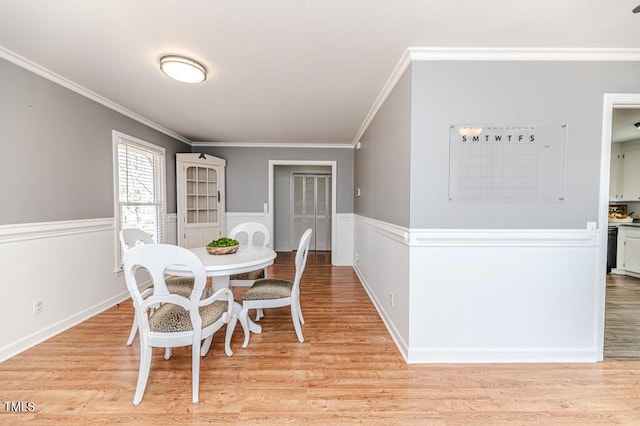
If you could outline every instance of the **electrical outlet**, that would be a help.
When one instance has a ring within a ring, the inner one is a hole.
[[[40,301],[34,301],[33,304],[33,315],[38,315],[43,313],[44,309],[44,304],[42,300],[38,300]]]

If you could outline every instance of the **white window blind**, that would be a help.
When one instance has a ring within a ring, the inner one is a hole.
[[[165,149],[114,131],[114,151],[115,193],[116,235],[121,229],[133,227],[141,229],[150,235],[156,243],[163,243],[165,239],[166,208],[165,169]],[[120,249],[119,237],[115,236],[119,262],[116,269],[121,269],[122,255]]]

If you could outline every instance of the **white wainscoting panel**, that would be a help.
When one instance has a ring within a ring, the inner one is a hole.
[[[353,238],[354,234],[354,215],[351,213],[340,213],[336,215],[336,230],[332,234],[332,238],[336,239],[334,246],[336,247],[336,253],[333,253],[333,264],[337,266],[352,266],[354,257],[354,242]]]
[[[129,297],[123,277],[113,274],[114,254],[114,218],[11,225],[0,227],[0,272],[4,283],[0,288],[0,298],[3,302],[3,307],[0,311],[0,320],[5,326],[0,338],[0,362],[9,358],[89,318]],[[44,311],[37,315],[33,315],[33,303],[42,300]],[[123,345],[128,336],[123,335]]]
[[[527,362],[596,362],[599,356],[597,341],[600,324],[598,315],[599,291],[597,276],[599,233],[579,230],[412,230],[355,215],[354,238],[355,261],[354,268],[404,357],[410,363]],[[395,295],[391,306],[390,293]]]
[[[170,213],[172,214],[167,214],[166,221],[165,235],[167,244],[177,245],[177,213]]]
[[[595,337],[597,289],[595,275],[596,249],[591,247],[454,247],[411,247],[411,324],[409,362],[549,362],[596,361]]]

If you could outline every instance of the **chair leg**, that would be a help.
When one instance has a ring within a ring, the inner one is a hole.
[[[197,404],[199,397],[199,379],[200,357],[200,341],[201,340],[197,339],[192,346],[192,402]]]
[[[225,347],[225,352],[228,357],[232,356],[233,352],[230,345],[231,339],[237,323],[238,318],[235,313],[235,308],[234,312],[226,326]]]
[[[256,314],[255,321],[257,322],[262,318],[264,317],[264,313],[262,308],[257,308],[256,310]]]
[[[299,295],[299,292],[296,293],[298,294],[292,295],[292,300],[295,300],[296,304],[296,308],[298,313],[300,323],[304,325],[305,321],[302,313]]]
[[[171,358],[172,354],[172,348],[170,347],[166,347],[165,349],[165,353],[164,358],[165,360],[169,360]]]
[[[244,306],[242,306],[242,308],[239,314],[239,319],[241,323],[245,335],[244,337],[244,341],[242,347],[245,348],[248,346],[250,336],[249,323],[248,314],[248,310],[249,309]]]
[[[149,375],[152,355],[152,348],[148,346],[144,346],[141,342],[140,355],[140,361],[139,374],[135,393],[133,401],[134,406],[140,404],[145,390]]]
[[[138,330],[138,327],[137,322],[138,324],[137,315],[137,311],[135,311],[134,314],[134,318],[129,337],[126,344],[127,346],[131,346],[136,335]]]
[[[297,303],[293,302],[291,304],[291,314],[293,322],[293,323],[299,343],[303,343],[304,342],[304,338],[302,332],[300,321],[300,316],[299,309],[297,305]]]
[[[211,335],[205,339],[200,352],[202,357],[206,356],[210,348],[212,342],[213,336],[214,335]]]

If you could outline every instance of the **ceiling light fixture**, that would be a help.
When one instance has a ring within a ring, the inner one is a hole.
[[[636,122],[634,125],[634,126],[636,129],[640,129],[640,122]]]
[[[165,55],[159,59],[161,70],[168,76],[176,80],[187,83],[200,83],[206,79],[206,68],[198,62],[186,57],[174,55]]]

